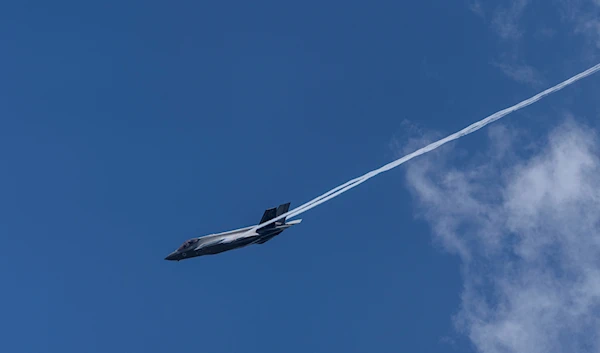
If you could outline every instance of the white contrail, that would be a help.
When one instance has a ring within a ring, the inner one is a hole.
[[[255,232],[257,229],[273,223],[285,217],[293,217],[305,212],[355,187],[373,177],[379,174],[394,168],[413,158],[431,151],[446,143],[472,133],[497,120],[507,115],[512,112],[516,111],[536,102],[547,95],[558,91],[581,79],[591,75],[600,70],[600,63],[588,69],[530,98],[510,107],[495,113],[457,132],[427,146],[387,164],[360,177],[351,180],[288,212],[266,222],[251,228],[248,232]]]

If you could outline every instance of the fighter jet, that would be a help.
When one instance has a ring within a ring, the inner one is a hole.
[[[286,229],[301,222],[301,219],[287,222],[285,217],[266,226],[257,228],[255,231],[249,232],[255,226],[251,226],[220,233],[207,235],[185,241],[179,248],[168,255],[164,260],[177,261],[205,255],[217,254],[223,252],[243,247],[253,244],[263,244],[281,233]],[[275,218],[285,213],[289,210],[290,203],[280,204],[277,208],[270,208],[265,211],[260,221],[259,225]]]

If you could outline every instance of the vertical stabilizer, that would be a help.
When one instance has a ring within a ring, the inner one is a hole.
[[[289,211],[290,203],[280,204],[277,208],[270,208],[264,211],[264,213],[259,224],[264,223],[285,213]],[[265,229],[274,228],[276,225],[285,224],[285,218],[279,220],[262,228]]]
[[[288,212],[290,205],[289,201],[288,203],[282,204],[278,206],[276,212],[276,216],[274,217],[277,217],[287,212]],[[285,223],[286,217],[285,217],[274,223],[286,224]]]
[[[264,223],[276,217],[277,208],[270,208],[266,210],[265,210],[263,215],[261,219],[259,224],[260,224]]]

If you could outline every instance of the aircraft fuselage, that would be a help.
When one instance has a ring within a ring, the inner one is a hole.
[[[282,224],[277,224],[273,227],[265,228],[260,228],[256,231],[249,233],[252,226],[217,234],[213,234],[187,240],[182,246],[167,256],[165,260],[179,261],[200,256],[216,254],[244,247],[253,244],[263,244],[293,225],[300,223],[300,219]]]

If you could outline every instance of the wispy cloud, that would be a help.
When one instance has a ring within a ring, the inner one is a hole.
[[[587,43],[582,50],[584,58],[589,61],[595,61],[599,58],[600,40],[600,0],[558,0],[558,10],[563,23],[570,27],[568,31],[581,36],[585,39]]]
[[[537,88],[544,84],[544,76],[535,68],[526,62],[530,61],[522,55],[526,51],[522,49],[530,44],[527,40],[532,38],[546,41],[554,39],[559,27],[561,32],[573,34],[573,39],[584,38],[586,43],[580,48],[575,48],[574,52],[578,55],[581,61],[588,63],[597,61],[600,54],[600,0],[557,0],[552,2],[556,14],[560,16],[562,23],[558,24],[554,22],[543,24],[544,19],[538,17],[537,9],[543,6],[547,7],[547,3],[535,3],[530,0],[510,0],[501,5],[494,8],[486,8],[487,4],[478,0],[473,0],[467,5],[472,12],[482,17],[487,13],[491,30],[498,36],[500,51],[494,65],[508,77],[517,82]],[[538,24],[538,28],[532,29],[531,24]],[[530,28],[530,33],[526,33],[526,28]]]
[[[496,32],[502,39],[511,40],[516,40],[521,38],[523,33],[519,26],[519,22],[530,0],[513,0],[509,7],[501,7],[496,10],[492,21],[492,25]]]
[[[517,49],[525,32],[521,28],[521,19],[525,11],[529,4],[530,0],[511,0],[507,6],[501,6],[492,11],[492,18],[490,26],[508,48],[502,53],[500,62],[496,61],[492,64],[498,68],[506,75],[513,80],[517,82],[529,85],[535,88],[539,88],[543,83],[543,77],[535,68],[527,64],[519,57]],[[471,11],[483,17],[484,11],[483,4],[478,1],[470,3],[469,7]],[[552,35],[551,31],[547,29],[544,33],[537,33],[534,35]]]
[[[406,181],[418,204],[418,216],[429,222],[438,245],[462,258],[464,290],[461,296],[462,304],[456,319],[457,327],[468,336],[480,353],[511,353],[596,352],[600,351],[600,316],[600,179],[599,144],[595,133],[569,119],[551,133],[544,145],[530,158],[522,159],[511,146],[518,140],[510,129],[494,126],[490,130],[490,150],[456,168],[450,156],[457,156],[450,146],[439,149],[407,166]]]
[[[600,49],[600,20],[597,16],[593,18],[582,18],[576,29],[576,33],[582,33],[588,37],[596,46],[597,49]]]
[[[597,50],[600,48],[600,0],[560,0],[560,12],[563,22],[570,24],[573,28],[574,33],[584,35],[590,42],[595,44]]]
[[[485,14],[483,6],[481,2],[477,0],[473,1],[469,4],[469,9],[474,13],[479,16],[483,18],[485,18]]]
[[[557,31],[551,28],[547,27],[544,27],[537,29],[534,34],[534,37],[539,40],[544,40],[551,39],[556,35]]]
[[[505,75],[517,82],[527,84],[535,88],[539,88],[545,83],[543,78],[541,74],[533,67],[523,63],[519,64],[511,64],[507,62],[505,63],[493,63],[494,66],[502,70]]]

